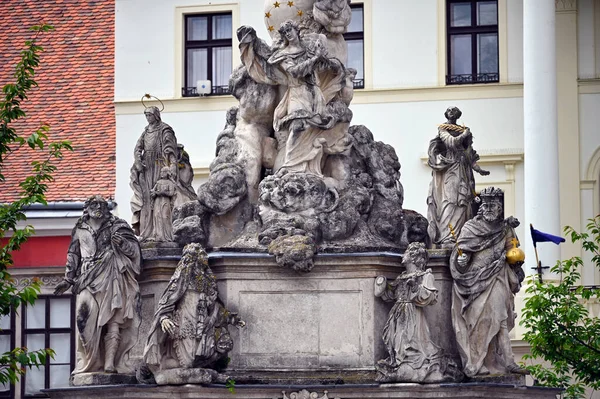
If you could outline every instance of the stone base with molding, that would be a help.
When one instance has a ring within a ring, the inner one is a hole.
[[[199,386],[195,385],[173,386],[134,385],[91,387],[75,387],[43,390],[50,398],[71,399],[118,399],[162,399],[166,398],[175,399],[181,398],[192,399],[230,399],[234,398],[253,399],[287,399],[291,398],[304,399],[369,399],[378,398],[392,399],[397,398],[416,399],[435,398],[458,399],[555,399],[560,390],[551,388],[517,386],[509,384],[468,383],[464,384],[451,383],[453,384],[425,385],[414,384],[362,385],[298,386],[235,385],[233,394],[225,385]]]

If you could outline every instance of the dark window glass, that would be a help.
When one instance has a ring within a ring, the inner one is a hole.
[[[357,89],[364,88],[364,11],[363,4],[351,4],[352,14],[352,19],[347,31],[344,35],[345,40],[347,44],[348,54],[348,61],[346,67],[355,69],[358,71],[354,81],[354,88]]]
[[[182,96],[198,96],[197,81],[211,80],[211,95],[222,94],[229,94],[228,82],[232,71],[232,20],[231,13],[220,13],[216,14],[185,15],[185,29],[186,33],[185,42],[185,85],[182,89]]]
[[[499,82],[498,28],[497,0],[447,0],[447,40],[448,58],[446,84],[484,83]]]
[[[23,345],[32,351],[51,347],[56,353],[54,360],[49,358],[44,366],[28,370],[23,380],[23,396],[26,398],[47,397],[39,391],[43,389],[65,387],[69,385],[70,374],[74,367],[75,359],[73,319],[74,321],[74,296],[40,296],[33,306],[24,307],[23,322]]]

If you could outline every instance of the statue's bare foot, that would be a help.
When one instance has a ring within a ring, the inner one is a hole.
[[[116,374],[117,372],[117,371],[114,367],[114,366],[110,367],[105,367],[104,372],[107,373]]]
[[[482,366],[477,374],[478,375],[489,375],[490,373],[490,371],[486,368],[488,367]]]

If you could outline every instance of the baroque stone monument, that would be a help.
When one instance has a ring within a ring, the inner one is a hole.
[[[249,399],[406,398],[552,398],[557,391],[523,386],[522,371],[514,362],[508,333],[514,325],[514,296],[523,280],[522,259],[513,259],[518,220],[503,217],[499,190],[491,188],[475,193],[474,173],[489,174],[480,168],[469,128],[456,124],[462,112],[451,106],[428,150],[433,177],[428,198],[428,218],[403,208],[404,189],[400,181],[400,163],[393,147],[378,141],[366,126],[351,126],[354,70],[347,68],[347,49],[343,36],[352,16],[349,0],[300,0],[283,3],[265,1],[265,20],[272,43],[264,42],[249,25],[237,29],[242,63],[230,77],[230,90],[240,104],[227,110],[207,182],[195,194],[191,188],[193,173],[189,157],[156,107],[145,108],[148,125],[138,141],[131,175],[133,223],[146,252],[140,269],[140,247],[130,227],[102,209],[102,201],[92,198],[74,231],[65,281],[56,290],[60,293],[72,285],[78,296],[78,328],[82,351],[76,371],[133,372],[121,363],[135,339],[138,386],[102,388],[104,398],[177,397],[224,399],[232,396],[224,384],[232,378],[243,387],[242,397]],[[51,397],[92,397],[96,391],[75,388],[47,391]],[[139,338],[125,329],[140,320],[138,310],[143,316]],[[138,297],[134,276],[140,273],[141,306],[134,306]],[[497,373],[493,385],[477,379],[488,373]],[[482,201],[476,217],[472,218],[476,198]]]
[[[99,196],[93,196],[86,201],[83,215],[74,227],[68,252],[65,278],[55,289],[55,295],[63,294],[69,287],[76,296],[76,328],[77,343],[76,366],[72,373],[72,384],[77,385],[87,385],[132,382],[134,373],[134,366],[129,358],[129,352],[138,340],[138,331],[141,320],[139,311],[140,301],[138,283],[136,279],[141,270],[141,256],[140,245],[130,226],[123,220],[111,215],[106,200]]]

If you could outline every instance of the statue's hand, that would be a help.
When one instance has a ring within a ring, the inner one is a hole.
[[[458,256],[457,261],[459,265],[459,266],[464,267],[467,265],[470,258],[470,256],[466,253],[463,252],[463,254]]]
[[[67,291],[72,285],[69,281],[65,280],[63,280],[57,285],[54,291],[54,295],[60,295]]]
[[[509,227],[514,228],[518,227],[520,224],[520,223],[518,219],[512,216],[511,216],[506,219],[506,223]]]
[[[122,244],[123,242],[123,238],[121,234],[120,233],[116,233],[111,236],[111,241],[113,244],[118,246]]]
[[[256,32],[254,28],[253,27],[244,25],[244,26],[239,27],[237,31],[237,36],[240,43],[249,43],[253,41],[253,40],[256,36]]]
[[[161,323],[161,328],[164,333],[168,333],[170,335],[174,335],[175,331],[175,329],[177,326],[172,320],[168,318],[164,318],[160,323]]]

